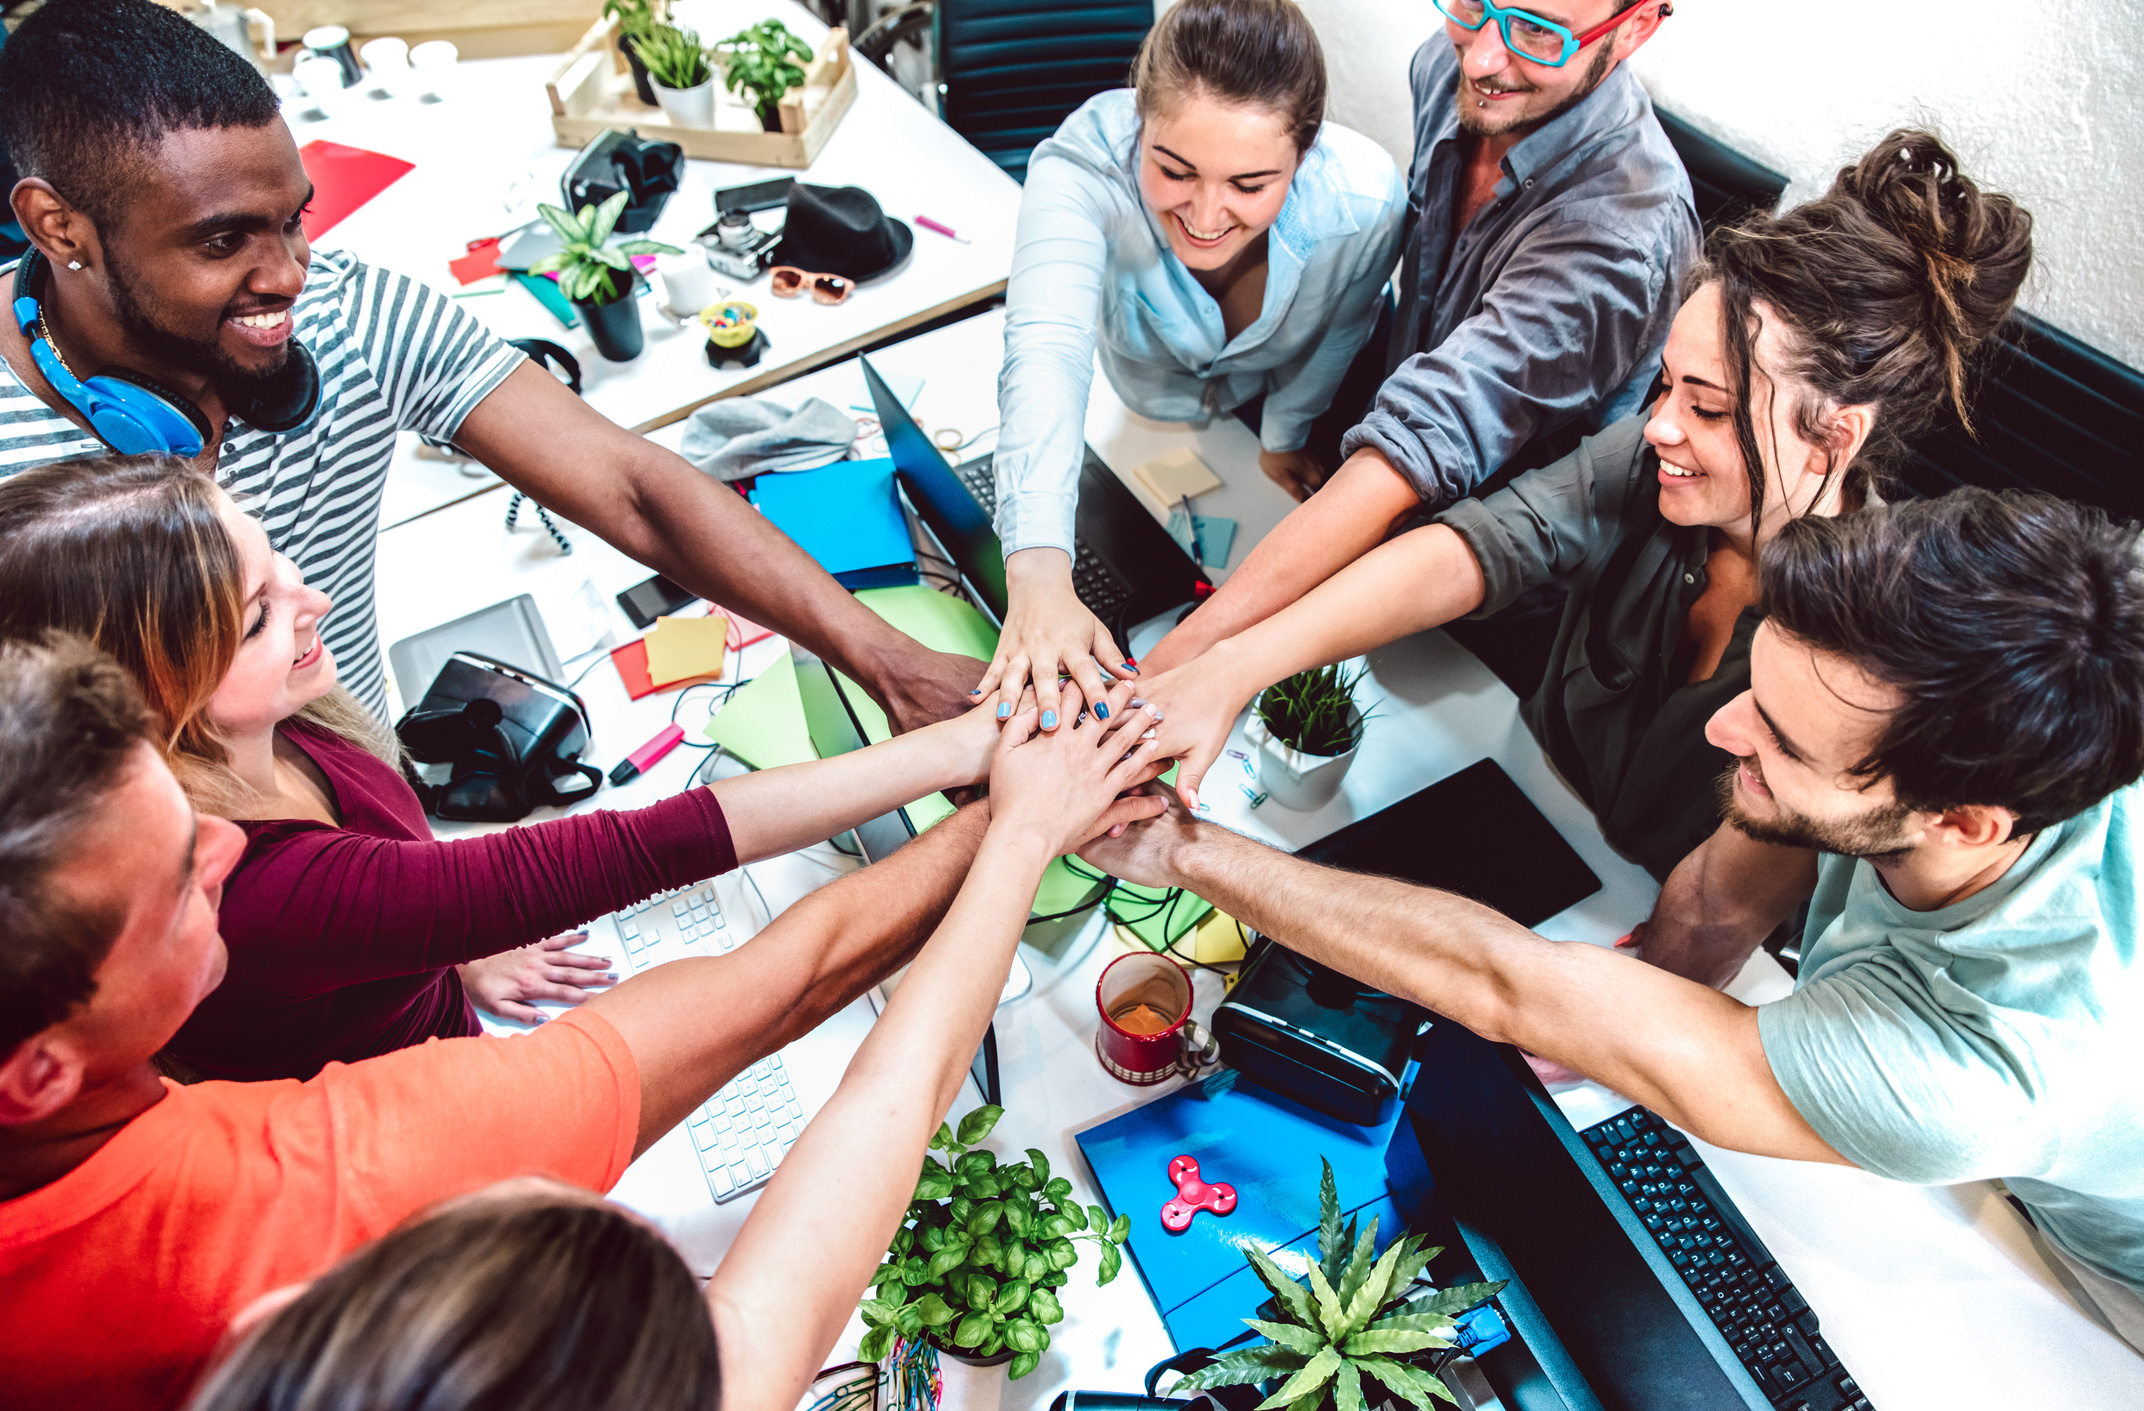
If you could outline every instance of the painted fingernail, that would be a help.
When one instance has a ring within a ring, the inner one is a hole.
[[[1012,708],[1010,702],[1001,702],[998,707],[997,712],[997,718],[1001,721],[1009,718]]]
[[[1138,664],[1134,660],[1127,658],[1124,663],[1125,667],[1135,672],[1139,670]]]
[[[980,688],[974,688],[968,693],[972,696],[981,694]]]
[[[1110,712],[1106,704],[1098,702],[1094,708],[1095,713],[1098,718],[1105,720],[1109,718]]]
[[[1138,708],[1145,707],[1148,703],[1142,698],[1134,697],[1128,703],[1129,708]]]
[[[1045,710],[1041,718],[1041,725],[1044,730],[1054,729],[1057,723],[1057,715],[1055,711]]]

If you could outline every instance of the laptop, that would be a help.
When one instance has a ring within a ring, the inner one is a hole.
[[[1073,563],[1073,583],[1080,600],[1124,643],[1129,627],[1196,600],[1209,578],[1090,448],[1083,445]],[[914,510],[964,580],[966,588],[994,623],[1001,626],[1008,601],[1002,545],[993,527],[997,501],[992,457],[985,455],[951,468],[867,359],[858,358],[902,488]]]

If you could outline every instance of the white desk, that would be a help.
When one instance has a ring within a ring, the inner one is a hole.
[[[2026,1240],[2022,1224],[1985,1182],[1950,1188],[1905,1187],[1850,1170],[1705,1150],[1723,1184],[1825,1320],[1825,1333],[1882,1411],[2016,1405],[2114,1410],[2144,1405],[2144,1362],[2071,1305]],[[1308,842],[1485,756],[1496,759],[1602,879],[1603,890],[1540,927],[1554,938],[1607,944],[1651,909],[1651,879],[1607,849],[1586,809],[1555,775],[1517,717],[1515,698],[1477,661],[1435,632],[1371,653],[1371,688],[1384,699],[1341,796],[1317,814],[1293,814],[1270,802],[1252,814],[1231,790],[1211,790],[1217,820],[1284,847]],[[1098,917],[1052,953],[1023,946],[1034,988],[997,1014],[1008,1112],[993,1140],[1005,1151],[1037,1146],[1093,1200],[1071,1133],[1170,1090],[1128,1088],[1106,1075],[1092,1056],[1094,980],[1112,952]],[[548,610],[588,577],[607,594],[645,574],[587,533],[568,529],[580,550],[563,559],[532,529],[510,541],[497,521],[505,496],[493,493],[383,534],[379,618],[389,640],[527,588]],[[1130,1270],[1106,1289],[1094,1288],[1090,1258],[1063,1292],[1066,1315],[1038,1372],[1007,1388],[1007,1409],[1039,1408],[1066,1387],[1133,1390],[1145,1368],[1173,1351],[1157,1314]],[[1204,428],[1159,425],[1128,416],[1097,377],[1088,437],[1119,470],[1176,445],[1193,444],[1228,484],[1198,506],[1242,521],[1234,562],[1288,505],[1256,469],[1254,438],[1231,418]],[[916,408],[927,426],[957,425],[971,434],[995,421],[995,318],[984,315],[873,355],[880,366],[928,377]],[[617,1194],[659,1220],[703,1274],[720,1258],[754,1201],[716,1207],[693,1190],[700,1177],[674,1139],[666,1139],[629,1173]],[[611,669],[599,665],[582,686],[597,720],[593,762],[604,766],[651,734],[668,713],[667,696],[627,705]],[[823,851],[754,866],[774,905],[834,875]],[[691,765],[677,754],[624,790],[599,794],[600,807],[645,802],[679,787]],[[789,400],[811,392],[846,407],[862,380],[847,366],[825,369],[782,390]],[[1752,1002],[1785,992],[1787,977],[1762,953],[1746,967],[1733,990]],[[1588,1084],[1558,1095],[1580,1126],[1624,1104]],[[1200,1008],[1210,1011],[1218,986],[1201,974]],[[855,1006],[837,1021],[853,1030],[865,1017]],[[838,1361],[863,1330],[853,1322]],[[798,1080],[830,1090],[832,1075]]]
[[[757,368],[719,372],[706,365],[698,327],[679,328],[657,311],[653,294],[640,300],[646,350],[629,363],[611,363],[596,355],[584,328],[567,329],[521,288],[456,301],[503,337],[540,337],[561,344],[581,363],[587,400],[616,423],[642,430],[670,421],[709,399],[759,390],[926,320],[1000,293],[1009,272],[1019,185],[868,62],[857,58],[858,97],[814,165],[799,171],[692,160],[649,236],[680,247],[714,221],[714,190],[784,176],[828,186],[858,185],[871,191],[888,215],[907,222],[924,213],[960,231],[966,245],[918,227],[908,264],[835,307],[770,297],[766,276],[733,288],[756,306],[771,345]],[[394,155],[416,166],[321,237],[321,249],[344,249],[450,292],[459,288],[446,267],[474,239],[494,236],[537,218],[537,202],[561,203],[560,178],[574,151],[556,144],[544,89],[557,55],[464,62],[441,101],[349,95],[334,116],[322,119],[293,100],[284,109],[298,143],[325,139]],[[402,437],[381,522],[391,525],[466,495],[490,482],[454,465],[413,459],[414,436]],[[749,4],[678,0],[676,15],[712,40],[771,14],[816,46],[826,26],[786,0]],[[757,217],[773,229],[780,211]]]

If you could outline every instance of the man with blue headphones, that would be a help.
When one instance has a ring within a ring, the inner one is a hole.
[[[931,651],[882,622],[735,494],[673,454],[610,422],[441,294],[342,252],[313,253],[300,223],[313,191],[272,89],[253,67],[207,32],[152,0],[51,0],[12,33],[0,55],[0,131],[22,176],[10,195],[13,213],[33,247],[10,277],[10,317],[0,321],[0,476],[26,466],[117,451],[163,453],[205,462],[263,518],[274,544],[339,605],[322,628],[348,687],[377,712],[385,712],[385,683],[372,607],[377,514],[397,431],[410,430],[461,447],[518,489],[682,585],[798,640],[860,681],[902,730],[966,709],[983,663]]]

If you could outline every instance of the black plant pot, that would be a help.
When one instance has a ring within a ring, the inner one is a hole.
[[[622,35],[617,38],[617,46],[627,58],[637,96],[642,102],[652,106],[657,106],[657,99],[651,84],[650,75],[629,39]]]
[[[644,336],[636,299],[631,291],[620,298],[601,304],[576,299],[574,306],[584,320],[597,351],[606,360],[617,362],[628,361],[638,356],[644,349]]]
[[[764,132],[777,133],[782,131],[781,119],[778,104],[768,104],[758,108],[757,115]]]

